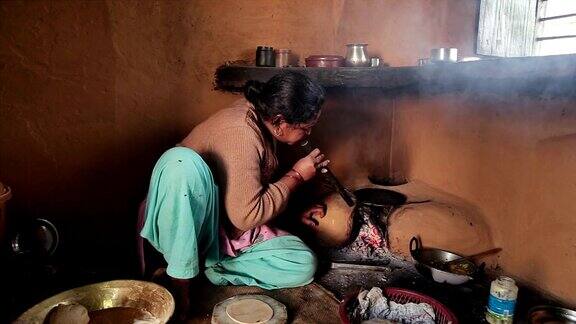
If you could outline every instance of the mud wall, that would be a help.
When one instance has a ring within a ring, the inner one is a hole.
[[[217,66],[229,60],[252,59],[256,45],[265,44],[292,48],[301,53],[331,51],[333,47],[332,2],[318,0],[311,9],[306,1],[285,2],[189,1],[8,1],[0,4],[0,180],[13,188],[14,196],[9,205],[9,221],[14,225],[24,219],[34,217],[49,218],[59,227],[63,241],[59,252],[63,257],[75,255],[78,262],[107,267],[116,260],[115,268],[133,266],[136,212],[138,203],[144,198],[153,164],[163,151],[177,143],[197,123],[234,100],[238,96],[213,91],[213,74]]]
[[[392,173],[401,174],[412,180],[419,180],[463,198],[480,208],[490,227],[496,245],[503,248],[498,261],[503,270],[572,303],[576,303],[574,273],[576,269],[575,239],[573,233],[576,223],[573,216],[576,212],[573,200],[576,184],[576,116],[574,100],[555,98],[531,98],[523,94],[462,93],[458,94],[400,98],[395,101],[392,155]]]

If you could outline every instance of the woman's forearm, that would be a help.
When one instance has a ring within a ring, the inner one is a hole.
[[[228,205],[226,209],[234,212],[228,212],[228,216],[232,224],[240,230],[247,231],[266,223],[273,219],[282,211],[289,196],[304,180],[297,171],[290,170],[280,179],[276,182],[272,184],[256,199],[247,205],[237,206]]]
[[[292,170],[288,171],[281,179],[281,181],[285,183],[288,187],[291,193],[292,192],[298,187],[298,186],[304,182],[304,180],[300,173],[292,169]]]

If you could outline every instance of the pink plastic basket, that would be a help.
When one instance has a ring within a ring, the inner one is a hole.
[[[383,289],[384,295],[394,302],[401,303],[406,303],[410,302],[417,303],[427,303],[433,308],[436,315],[436,323],[441,324],[457,324],[459,323],[455,315],[444,305],[435,299],[426,295],[405,289],[388,287]],[[339,312],[342,324],[352,324],[348,315],[348,305],[357,297],[358,293],[347,295],[342,301],[339,306]]]

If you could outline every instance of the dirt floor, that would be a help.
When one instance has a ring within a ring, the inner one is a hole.
[[[482,323],[487,300],[490,277],[483,275],[473,281],[460,286],[453,286],[436,283],[420,275],[411,263],[389,258],[380,262],[381,266],[366,267],[354,265],[323,263],[317,275],[316,282],[301,288],[266,291],[253,287],[217,287],[207,284],[194,291],[194,295],[202,297],[203,302],[197,306],[194,316],[188,323],[209,323],[213,306],[217,303],[234,295],[260,293],[273,297],[287,306],[290,322],[295,323],[339,323],[338,304],[342,298],[363,288],[380,287],[396,287],[409,289],[429,295],[449,307],[456,315],[461,323]],[[5,307],[0,308],[0,323],[8,323],[28,308],[44,299],[62,291],[87,284],[109,280],[133,277],[129,274],[120,274],[109,268],[90,269],[61,264],[43,265],[34,264],[14,260],[11,267],[1,267],[0,285],[3,289],[0,300]],[[527,323],[526,318],[529,309],[533,306],[547,304],[563,306],[528,287],[520,286],[516,323]]]

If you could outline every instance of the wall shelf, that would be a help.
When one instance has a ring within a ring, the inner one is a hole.
[[[223,65],[217,69],[215,77],[216,89],[227,91],[240,91],[247,80],[266,81],[276,74],[285,70],[296,71],[307,75],[327,88],[375,88],[387,93],[396,94],[405,91],[453,91],[464,90],[512,91],[510,90],[526,91],[532,94],[573,95],[576,90],[576,55],[557,55],[559,56],[516,58],[490,59],[472,62],[445,64],[432,64],[420,67],[355,68],[351,67],[333,68],[316,68],[296,67],[284,68]]]

